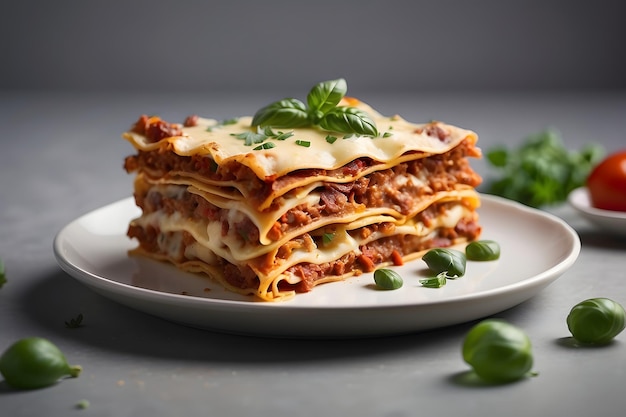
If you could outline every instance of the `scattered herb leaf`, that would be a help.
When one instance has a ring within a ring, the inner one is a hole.
[[[396,272],[390,269],[379,269],[374,272],[374,281],[378,287],[387,290],[394,290],[400,288],[403,284],[403,280],[400,275]]]
[[[491,261],[499,259],[500,255],[500,248],[499,244],[495,241],[491,240],[481,240],[477,241],[473,241],[466,246],[465,251],[467,259],[474,261]]]
[[[430,288],[440,288],[446,284],[447,280],[447,275],[446,271],[445,271],[438,274],[434,277],[424,278],[426,279],[420,279],[420,284],[425,287]]]
[[[228,125],[236,124],[238,122],[238,118],[229,118],[231,119],[226,119],[221,121],[214,125],[207,127],[206,131],[210,132],[217,128]]]
[[[326,245],[331,243],[335,236],[335,234],[333,233],[324,233],[322,239],[323,237],[323,243]]]
[[[69,320],[70,321],[65,321],[65,326],[68,328],[77,328],[82,326],[82,322],[84,317],[82,313],[81,313],[76,316],[76,317]]]
[[[85,409],[89,408],[90,404],[90,403],[88,400],[84,399],[76,403],[75,407],[78,409]]]
[[[454,249],[442,248],[436,248],[428,251],[422,258],[432,272],[436,274],[445,273],[446,277],[450,279],[461,277],[465,274],[466,266],[466,257],[464,253]]]
[[[331,144],[333,144],[337,139],[337,137],[336,136],[328,135],[326,137],[326,141]]]
[[[278,132],[280,133],[276,136],[275,137],[276,140],[280,140],[281,141],[293,136],[294,135],[293,131],[288,131],[290,132]]]
[[[310,141],[296,140],[295,143],[300,146],[306,147],[310,147]]]
[[[246,146],[251,146],[255,144],[264,142],[268,137],[265,134],[252,132],[245,132],[237,134],[233,133],[230,135],[243,140]]]
[[[237,123],[238,122],[238,118],[229,118],[231,119],[226,119],[221,122],[221,125],[232,125]]]
[[[270,149],[275,147],[276,145],[272,142],[266,142],[252,149],[255,150]]]

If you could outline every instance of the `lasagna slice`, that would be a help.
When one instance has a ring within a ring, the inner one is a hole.
[[[381,132],[376,135],[348,135],[309,126],[284,129],[252,126],[252,116],[220,121],[191,116],[182,124],[170,123],[158,117],[142,116],[124,136],[138,152],[125,160],[125,171],[135,174],[134,197],[143,214],[129,224],[128,235],[140,243],[133,253],[171,262],[186,271],[205,273],[231,290],[271,301],[287,299],[297,293],[310,291],[318,284],[341,280],[386,266],[397,265],[418,257],[427,249],[448,246],[477,238],[481,231],[476,210],[481,202],[475,188],[482,181],[469,165],[468,157],[480,157],[474,132],[435,121],[424,124],[411,123],[398,116],[386,117],[359,100],[343,97],[337,106],[349,106],[367,114]]]

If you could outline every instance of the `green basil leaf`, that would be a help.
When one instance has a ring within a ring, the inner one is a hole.
[[[362,135],[375,137],[379,135],[375,124],[365,112],[353,107],[336,107],[324,115],[319,122],[319,126],[326,130],[342,133],[353,133]]]
[[[461,277],[465,274],[466,266],[466,257],[464,253],[457,250],[444,248],[436,248],[428,251],[422,258],[432,272],[438,274],[445,272],[447,278]]]
[[[392,270],[388,269],[379,269],[374,272],[374,280],[377,286],[383,289],[392,290],[400,288],[403,284],[403,280],[400,275],[396,272]]]
[[[473,241],[466,246],[465,251],[467,259],[475,261],[490,261],[499,259],[500,255],[500,248],[499,244],[495,241],[491,240],[481,240],[477,241]]]
[[[419,281],[422,286],[429,288],[439,288],[445,285],[447,281],[447,278],[446,271],[445,271],[438,274],[434,277],[424,278],[426,279],[420,279]]]
[[[310,124],[306,107],[302,102],[296,99],[288,98],[270,104],[257,111],[252,120],[252,126],[270,126],[288,128],[303,127]]]
[[[307,97],[307,102],[311,112],[321,111],[324,114],[336,107],[336,106],[345,95],[347,91],[347,82],[341,78],[339,79],[322,82],[314,86],[309,93]]]

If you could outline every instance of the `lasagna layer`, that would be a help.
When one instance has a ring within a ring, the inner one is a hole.
[[[477,238],[481,231],[475,210],[478,200],[470,194],[458,201],[441,201],[433,204],[406,223],[398,225],[390,221],[381,221],[363,226],[351,224],[333,229],[331,241],[326,241],[323,235],[305,233],[276,248],[272,253],[242,261],[219,248],[214,252],[210,243],[198,231],[205,225],[181,220],[177,214],[169,215],[164,211],[158,211],[140,221],[133,222],[129,228],[129,236],[137,239],[141,245],[134,252],[174,263],[182,269],[193,272],[203,272],[216,279],[228,288],[237,292],[256,295],[265,300],[274,300],[296,292],[310,291],[315,285],[369,272],[383,266],[398,265],[420,256],[422,251],[435,247],[443,247]]]
[[[475,189],[482,179],[470,168],[468,158],[481,156],[473,132],[439,122],[413,124],[397,116],[384,117],[356,99],[348,99],[349,103],[368,113],[384,133],[377,137],[341,135],[312,128],[294,128],[285,132],[261,131],[250,126],[250,118],[244,117],[227,122],[196,118],[183,125],[168,123],[159,118],[142,116],[132,129],[123,135],[138,151],[125,160],[125,170],[136,174],[134,196],[143,214],[131,222],[127,235],[138,240],[140,246],[132,252],[174,263],[184,270],[205,273],[234,291],[258,296],[261,300],[280,300],[311,289],[322,283],[339,280],[387,265],[397,265],[420,256],[422,251],[476,239],[481,231],[476,210],[481,202]],[[272,143],[271,147],[255,146],[259,137],[262,144]]]

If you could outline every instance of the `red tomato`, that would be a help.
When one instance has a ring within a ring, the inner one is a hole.
[[[587,183],[592,205],[596,208],[615,211],[626,211],[626,149],[610,155],[593,169],[588,178]]]

